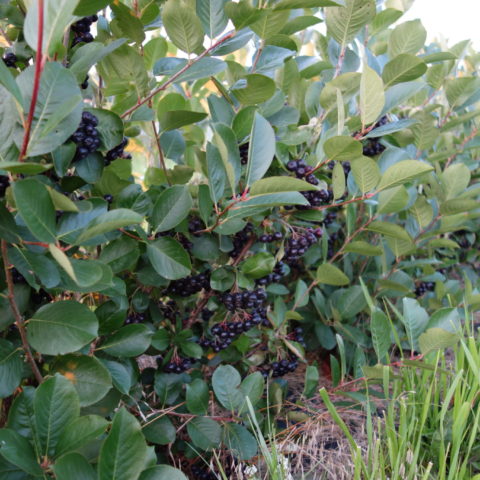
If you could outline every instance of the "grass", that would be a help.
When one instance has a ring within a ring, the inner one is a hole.
[[[367,442],[363,445],[358,444],[353,433],[325,389],[320,390],[320,396],[332,420],[340,429],[350,448],[349,462],[350,478],[357,480],[480,480],[480,342],[470,325],[466,324],[463,336],[452,350],[432,352],[422,359],[414,361],[405,360],[404,365],[396,368],[384,367],[382,379],[365,381],[363,391],[366,399],[363,403],[364,424]],[[260,461],[256,473],[247,478],[254,480],[286,480],[333,479],[338,477],[327,474],[320,468],[315,472],[294,471],[289,462],[288,454],[283,454],[278,446],[274,426],[268,422],[262,431],[257,421],[252,408],[250,408],[250,422],[260,448]],[[383,399],[379,402],[379,392],[383,393]]]

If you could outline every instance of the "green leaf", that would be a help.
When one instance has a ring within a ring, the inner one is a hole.
[[[4,62],[0,63],[0,85],[3,85],[8,92],[15,98],[16,102],[20,105],[24,104],[22,95],[15,81],[14,77],[10,71],[6,66]],[[8,96],[4,94],[5,98]],[[3,91],[2,94],[3,97]],[[10,100],[10,98],[7,99]]]
[[[6,428],[2,428],[0,431],[0,453],[6,460],[28,474],[36,477],[41,476],[43,472],[36,459],[36,456],[32,446],[28,440],[13,430]],[[17,477],[21,479],[25,477]]]
[[[97,480],[96,472],[92,466],[84,456],[76,452],[72,452],[60,458],[55,464],[53,468],[56,480]]]
[[[177,241],[172,238],[166,237],[162,237],[147,246],[147,255],[153,267],[159,275],[170,280],[174,280],[183,278],[189,274],[191,270],[191,263],[189,255],[181,245]]]
[[[239,392],[238,388],[241,383],[241,379],[240,375],[236,369],[229,365],[220,365],[215,371],[212,377],[212,387],[217,398],[223,407],[230,411],[234,411],[239,401]]]
[[[120,209],[111,210],[104,213],[95,218],[89,223],[84,231],[77,239],[75,243],[80,244],[97,236],[120,228],[136,224],[140,224],[143,220],[143,216],[140,215],[132,210],[120,208]]]
[[[66,29],[75,19],[73,14],[79,0],[44,0],[44,17],[42,43],[42,47],[44,54],[48,53],[51,57],[57,51],[61,51],[64,32]],[[25,19],[24,30],[25,39],[33,51],[37,51],[39,26],[38,21],[38,2],[33,2],[28,9]]]
[[[394,164],[386,170],[382,177],[378,186],[378,190],[383,190],[404,184],[424,174],[433,170],[432,166],[424,162],[417,160],[404,160]]]
[[[214,203],[218,203],[224,193],[226,181],[228,177],[222,157],[217,147],[211,143],[207,141],[206,155],[209,185],[211,199]]]
[[[458,334],[445,330],[441,328],[428,328],[419,338],[419,347],[421,352],[425,355],[435,350],[443,350],[454,347],[458,342],[460,338]]]
[[[345,248],[345,252],[355,253],[368,256],[377,256],[383,254],[383,249],[379,246],[374,246],[367,242],[363,241],[355,241],[348,244]]]
[[[221,439],[221,429],[219,424],[215,421],[206,417],[194,417],[187,425],[187,431],[194,445],[203,450],[210,450],[219,446]]]
[[[77,128],[81,120],[82,106],[82,97],[74,75],[59,63],[53,62],[47,62],[42,74],[39,92],[33,119],[32,128],[27,151],[27,156],[32,157],[51,152],[67,141]],[[30,66],[17,77],[17,82],[24,98],[24,110],[28,111],[31,99],[34,82],[34,66]]]
[[[179,470],[173,467],[166,465],[156,465],[143,471],[139,479],[140,480],[188,480],[186,476]]]
[[[82,0],[75,9],[74,14],[78,16],[83,17],[94,14],[106,7],[107,7],[111,0]]]
[[[308,8],[323,7],[338,6],[339,4],[338,2],[331,0],[282,0],[276,4],[274,8],[276,10],[287,9]]]
[[[209,391],[208,386],[204,380],[196,378],[192,383],[186,385],[186,404],[189,411],[190,412],[196,415],[204,415],[207,413],[209,400]]]
[[[367,125],[375,122],[382,112],[385,103],[384,86],[381,77],[372,69],[366,65],[365,65],[362,73],[360,87],[360,104],[361,120],[363,125]]]
[[[395,224],[382,221],[374,221],[365,229],[383,235],[387,237],[391,237],[399,240],[403,240],[407,242],[411,242],[412,241],[410,236],[405,229],[400,226]]]
[[[225,12],[224,7],[228,0],[204,0],[206,1],[196,2],[196,13],[202,24],[204,30],[208,37],[212,39],[216,37],[223,32],[227,25],[228,19]]]
[[[458,308],[442,308],[433,313],[430,318],[428,322],[427,328],[441,328],[450,332],[455,333],[459,333],[461,330],[461,319]]]
[[[329,160],[346,161],[350,161],[361,156],[363,149],[361,142],[349,136],[335,136],[326,140],[323,146],[325,154]]]
[[[342,197],[345,192],[346,186],[346,179],[345,172],[342,166],[339,162],[336,162],[333,169],[332,176],[332,186],[334,197],[334,199],[338,199]]]
[[[14,219],[11,213],[7,209],[4,204],[0,202],[0,237],[10,243],[20,243],[20,238],[18,235],[18,229]]]
[[[57,262],[65,271],[74,282],[78,283],[75,272],[68,256],[60,249],[54,244],[49,244],[49,250],[52,256]]]
[[[382,191],[379,195],[379,200],[378,213],[386,214],[389,213],[396,213],[402,210],[407,206],[409,199],[408,193],[406,189],[402,184],[398,186]]]
[[[245,105],[254,105],[265,102],[272,97],[275,92],[275,82],[270,78],[264,75],[258,74],[247,74],[232,87],[231,91],[239,102]]]
[[[420,336],[427,326],[428,320],[428,314],[424,308],[420,306],[417,300],[410,298],[403,298],[403,315],[400,319],[404,325],[411,350],[414,351],[418,349],[418,341]]]
[[[58,442],[55,454],[57,458],[67,453],[72,452],[82,447],[97,438],[105,432],[109,423],[108,421],[101,417],[96,415],[86,415],[78,418],[69,423],[60,436]]]
[[[363,156],[363,157],[356,159],[351,162],[351,168],[355,182],[362,193],[368,192],[374,189],[380,180],[380,171],[376,162],[370,158]]]
[[[113,420],[112,427],[100,450],[98,465],[98,480],[137,480],[144,468],[147,455],[147,445],[139,424],[133,415],[129,413],[122,407],[115,415]]]
[[[124,127],[123,122],[119,116],[113,112],[108,110],[97,108],[89,108],[85,110],[96,116],[98,120],[98,124],[96,128],[99,134],[99,137],[101,141],[100,150],[110,150],[119,145],[122,141],[124,137]],[[114,164],[118,166],[118,161]]]
[[[396,84],[408,82],[416,79],[422,76],[426,72],[427,68],[426,64],[421,60],[419,58],[409,54],[400,54],[385,65],[382,74],[382,78],[385,84],[385,88],[388,88]]]
[[[344,6],[328,8],[326,11],[326,21],[328,33],[343,47],[352,41],[360,30],[364,26],[375,17],[376,11],[375,0],[346,0]]]
[[[414,138],[414,143],[418,150],[428,150],[433,146],[440,133],[436,124],[436,120],[432,115],[425,112],[420,112],[414,116],[417,121],[411,128]]]
[[[52,355],[69,353],[78,350],[90,342],[97,336],[98,324],[97,318],[91,310],[83,304],[69,300],[46,304],[34,313],[32,318],[29,319],[27,325],[27,337],[29,342],[35,350],[43,354]]]
[[[21,382],[23,371],[23,364],[19,350],[12,345],[9,341],[0,338],[0,398],[5,398],[11,395]]]
[[[470,183],[471,177],[471,173],[468,167],[462,163],[456,163],[458,164],[451,165],[444,170],[440,176],[442,184],[445,190],[445,198],[448,200],[456,197],[465,191]]]
[[[409,211],[413,216],[418,223],[421,228],[423,228],[430,224],[434,216],[433,208],[424,196],[418,196],[416,201]]]
[[[259,9],[253,8],[247,0],[242,0],[236,4],[232,1],[227,2],[225,6],[225,11],[227,15],[232,21],[237,31],[241,30],[250,25],[261,18],[266,13]]]
[[[148,422],[142,428],[143,433],[147,441],[153,443],[160,445],[167,445],[174,442],[176,437],[176,429],[169,418],[161,414],[157,414],[148,418]]]
[[[427,33],[420,20],[416,19],[411,21],[405,22],[397,26],[390,35],[388,47],[388,52],[391,59],[401,54],[415,54],[424,47],[427,36]]]
[[[131,324],[123,327],[105,341],[97,350],[102,350],[112,356],[125,357],[135,357],[140,355],[146,351],[150,345],[152,333],[144,324]]]
[[[350,283],[349,279],[340,269],[333,265],[326,263],[319,266],[316,273],[316,279],[318,283],[337,286],[341,286],[346,285]]]
[[[281,30],[288,20],[290,13],[288,10],[283,11],[279,10],[264,9],[263,14],[257,21],[249,25],[250,29],[256,33],[261,39],[266,39],[277,33]]]
[[[80,409],[78,396],[74,387],[66,378],[58,374],[45,380],[38,388],[35,393],[34,402],[34,411],[35,417],[36,433],[40,446],[40,452],[41,456],[53,456],[60,436],[68,424],[76,419],[79,415]]]
[[[156,232],[161,232],[170,230],[183,221],[188,215],[193,205],[193,202],[189,190],[187,186],[175,185],[163,191],[155,203],[152,214],[152,224]]]
[[[440,212],[444,215],[453,215],[464,212],[469,212],[467,211],[478,209],[479,205],[477,200],[471,199],[465,199],[459,198],[461,199],[452,199],[442,203],[440,208]]]
[[[53,371],[59,373],[67,378],[75,387],[79,396],[80,406],[84,407],[96,403],[105,396],[112,386],[112,380],[109,372],[102,364],[99,360],[94,357],[85,355],[75,355],[71,354],[57,358],[52,368]]]
[[[257,279],[265,276],[272,272],[276,262],[272,254],[265,252],[260,252],[250,257],[245,261],[242,264],[240,268],[243,273],[248,277],[255,279]]]
[[[382,363],[388,352],[391,342],[390,338],[391,336],[390,322],[385,313],[377,309],[372,314],[370,325],[373,346],[377,357],[378,363]]]
[[[244,426],[232,423],[226,423],[223,428],[223,441],[234,456],[240,460],[248,460],[255,456],[257,453],[258,448],[256,439]]]
[[[140,19],[137,17],[135,12],[124,4],[120,2],[112,2],[111,7],[114,17],[110,23],[110,28],[116,36],[127,38],[136,43],[141,44],[145,38],[145,34],[143,29],[143,25]]]
[[[182,0],[167,0],[162,9],[162,21],[168,36],[173,43],[179,48],[188,54],[196,52],[202,49],[203,45],[204,35],[201,21],[197,16],[194,10],[191,9],[189,4]]]
[[[247,187],[251,185],[258,180],[262,179],[270,166],[274,156],[276,147],[275,136],[273,129],[268,121],[258,113],[255,113],[254,120],[250,136],[250,146],[248,154],[248,161],[246,177],[246,183]]]
[[[167,131],[177,129],[186,125],[199,122],[207,117],[206,113],[192,111],[186,110],[178,110],[174,111],[159,112],[158,117],[162,131]]]
[[[15,133],[20,121],[20,117],[17,106],[12,95],[4,88],[0,85],[0,162],[10,164],[8,163],[18,164],[17,160],[19,155],[19,151],[14,141]]]
[[[49,243],[54,243],[56,227],[54,206],[49,193],[45,185],[34,179],[27,178],[23,180],[15,182],[13,186],[13,190],[16,206],[25,223],[30,231],[39,241]]]
[[[479,79],[476,77],[469,77],[465,76],[465,77],[446,80],[445,85],[446,97],[451,108],[456,108],[463,105],[479,88]]]
[[[247,405],[246,400],[247,396],[254,407],[260,400],[264,392],[265,386],[265,382],[261,373],[257,371],[247,376],[242,382],[240,386],[240,390],[245,398],[245,401],[240,403],[238,408],[240,413],[247,410]]]
[[[272,193],[289,192],[294,191],[298,192],[302,191],[317,190],[316,187],[303,180],[297,178],[286,176],[274,176],[258,180],[252,184],[250,191],[250,195],[254,196],[259,195]]]

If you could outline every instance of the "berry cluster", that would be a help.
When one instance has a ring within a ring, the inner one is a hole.
[[[72,47],[80,43],[90,43],[94,41],[93,35],[90,32],[90,28],[92,24],[98,20],[98,15],[93,15],[91,16],[85,17],[80,20],[72,25],[71,29],[74,33],[74,39],[73,37]]]
[[[323,234],[322,228],[308,228],[304,233],[298,234],[298,233],[293,237],[289,238],[286,244],[285,249],[285,261],[288,263],[294,262],[304,255],[310,246],[317,242],[319,238],[321,238]]]
[[[338,240],[339,236],[337,232],[330,234],[328,239],[327,258],[329,258],[333,257],[334,253],[334,250],[335,242]]]
[[[245,245],[252,236],[253,234],[253,226],[251,223],[247,223],[243,229],[235,234],[232,240],[234,248],[230,253],[231,258],[237,258],[242,251]]]
[[[190,250],[193,246],[193,245],[190,241],[184,234],[175,232],[174,230],[168,230],[170,231],[159,232],[155,234],[155,238],[165,237],[166,236],[175,237],[179,242],[186,250]]]
[[[133,324],[137,324],[145,322],[147,320],[147,316],[145,313],[133,312],[128,315],[126,320],[125,321],[125,325]]]
[[[260,371],[264,378],[268,378],[271,372],[272,377],[280,377],[288,373],[294,372],[298,366],[298,360],[291,358],[289,359],[283,359],[280,361],[276,361],[262,365]]]
[[[175,357],[163,367],[164,372],[169,373],[174,373],[179,374],[184,372],[188,370],[192,367],[195,362],[195,358],[181,358],[183,357]]]
[[[369,138],[371,139],[367,139],[363,145],[363,155],[369,157],[373,157],[382,153],[386,148],[385,146],[380,143],[378,139],[374,138]]]
[[[208,322],[215,312],[212,311],[207,308],[203,308],[201,312],[201,317],[203,321]]]
[[[188,223],[188,231],[195,236],[200,236],[201,234],[195,232],[205,229],[205,225],[203,221],[200,218],[196,217],[190,217]]]
[[[82,112],[82,119],[80,125],[71,137],[72,141],[77,144],[77,148],[75,156],[75,160],[80,160],[87,157],[90,154],[95,152],[100,145],[99,133],[97,129],[98,121],[97,117],[89,112]]]
[[[259,237],[258,240],[263,243],[271,243],[275,241],[282,240],[283,236],[284,235],[280,232],[275,232],[272,234],[264,234]]]
[[[171,281],[168,287],[165,291],[165,294],[172,295],[178,295],[182,297],[187,297],[195,294],[199,292],[203,289],[210,289],[210,272],[206,272],[196,275],[189,276],[179,280]]]
[[[238,309],[255,309],[262,306],[267,297],[265,290],[261,289],[257,289],[252,291],[247,290],[242,292],[230,293],[224,293],[220,296],[220,300],[224,305],[228,311],[234,311]]]
[[[256,281],[257,285],[265,286],[274,283],[278,283],[285,274],[285,264],[280,261],[275,266],[273,272],[264,277],[261,278]]]
[[[347,176],[351,170],[351,166],[350,162],[342,162],[341,164],[343,168],[346,177]],[[331,170],[333,170],[335,165],[335,162],[334,161],[330,161],[328,164],[328,168]]]
[[[16,68],[16,63],[18,60],[17,56],[14,53],[10,52],[6,54],[2,59],[6,66],[10,68]]]
[[[33,292],[32,296],[31,297],[32,303],[36,306],[38,306],[48,302],[50,302],[51,298],[49,294],[43,289],[41,289],[37,292]]]
[[[301,327],[296,327],[288,336],[289,339],[297,342],[303,346],[305,346],[305,343],[303,333],[303,328]]]
[[[319,181],[318,180],[313,173],[310,173],[315,169],[311,166],[306,164],[306,162],[302,159],[297,160],[292,160],[288,162],[286,167],[288,171],[294,172],[297,178],[304,178],[309,183],[313,185],[318,185]]]
[[[217,480],[217,475],[213,472],[211,470],[208,466],[204,465],[193,464],[191,468],[192,478],[196,480]]]
[[[324,227],[328,227],[329,226],[335,221],[337,217],[337,213],[335,212],[331,212],[327,213],[322,223]]]
[[[165,318],[172,321],[175,321],[178,314],[179,314],[179,310],[177,304],[174,300],[170,300],[165,303],[161,302],[160,301],[157,305],[159,309]]]
[[[239,146],[240,158],[241,163],[242,165],[246,165],[248,162],[248,158],[249,144],[248,142],[241,145]]]
[[[106,153],[105,158],[105,165],[109,165],[112,161],[119,158],[130,159],[132,158],[131,155],[124,152],[125,147],[128,145],[128,138],[124,137],[121,143]]]
[[[323,206],[321,205],[327,204],[333,200],[333,193],[329,190],[318,190],[316,191],[309,191],[301,192],[304,197],[309,201],[310,205],[308,206],[300,205],[296,207],[302,210],[311,208],[309,206]]]
[[[244,315],[244,321],[223,322],[216,324],[211,327],[211,332],[214,337],[213,339],[202,338],[198,341],[199,345],[205,348],[212,348],[213,351],[217,353],[227,348],[237,336],[248,331],[254,327],[263,324],[267,321],[266,314],[266,310],[262,308],[251,311],[253,313]]]
[[[418,297],[422,296],[428,291],[434,291],[435,287],[435,283],[433,282],[421,282],[416,286],[415,291],[415,295]]]
[[[7,189],[9,185],[9,178],[8,176],[0,175],[0,198],[3,198]]]

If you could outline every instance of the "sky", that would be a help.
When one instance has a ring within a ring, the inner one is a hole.
[[[449,45],[452,45],[462,40],[469,39],[473,41],[475,48],[480,49],[480,0],[415,0],[414,4],[401,20],[402,22],[416,18],[420,18],[428,33],[428,40],[433,40],[440,35],[449,40]]]

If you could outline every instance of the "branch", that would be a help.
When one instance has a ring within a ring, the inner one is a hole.
[[[167,88],[178,78],[185,72],[189,69],[196,63],[210,53],[221,44],[230,39],[235,35],[235,32],[231,32],[219,40],[214,44],[199,55],[193,60],[185,65],[185,66],[173,75],[170,78],[157,88],[152,91],[148,96],[143,99],[138,101],[136,105],[135,105],[126,111],[121,115],[121,119],[126,117],[146,103],[148,102],[159,93]]]
[[[168,185],[171,186],[172,184],[168,174],[162,149],[158,132],[156,126],[154,119],[151,123],[153,128],[155,139],[156,145],[158,150],[160,163],[163,171],[165,175]]]
[[[18,161],[23,162],[28,147],[33,120],[40,87],[40,82],[45,62],[42,49],[43,49],[44,19],[44,0],[38,0],[38,25],[37,48],[35,63],[34,81],[31,99],[23,141]]]
[[[325,205],[325,206],[314,207],[310,207],[310,208],[315,210],[320,211],[332,208],[334,208],[358,202],[372,198],[378,194],[380,192],[376,191],[374,192],[365,194],[359,197],[356,197],[346,201],[334,204]]]
[[[26,333],[24,320],[19,310],[15,300],[14,285],[9,265],[7,250],[7,244],[5,240],[1,240],[1,250],[4,269],[8,292],[8,298],[12,312],[14,316],[16,325],[20,334],[23,348],[25,355],[31,367],[36,379],[39,384],[43,382],[43,378],[33,356],[32,352],[28,343]]]
[[[466,144],[474,138],[477,134],[480,128],[476,127],[469,136],[464,139],[460,145],[460,150],[451,155],[447,160],[446,165],[445,163],[445,168],[449,168],[448,167],[455,158],[460,154],[464,152],[464,148]]]

